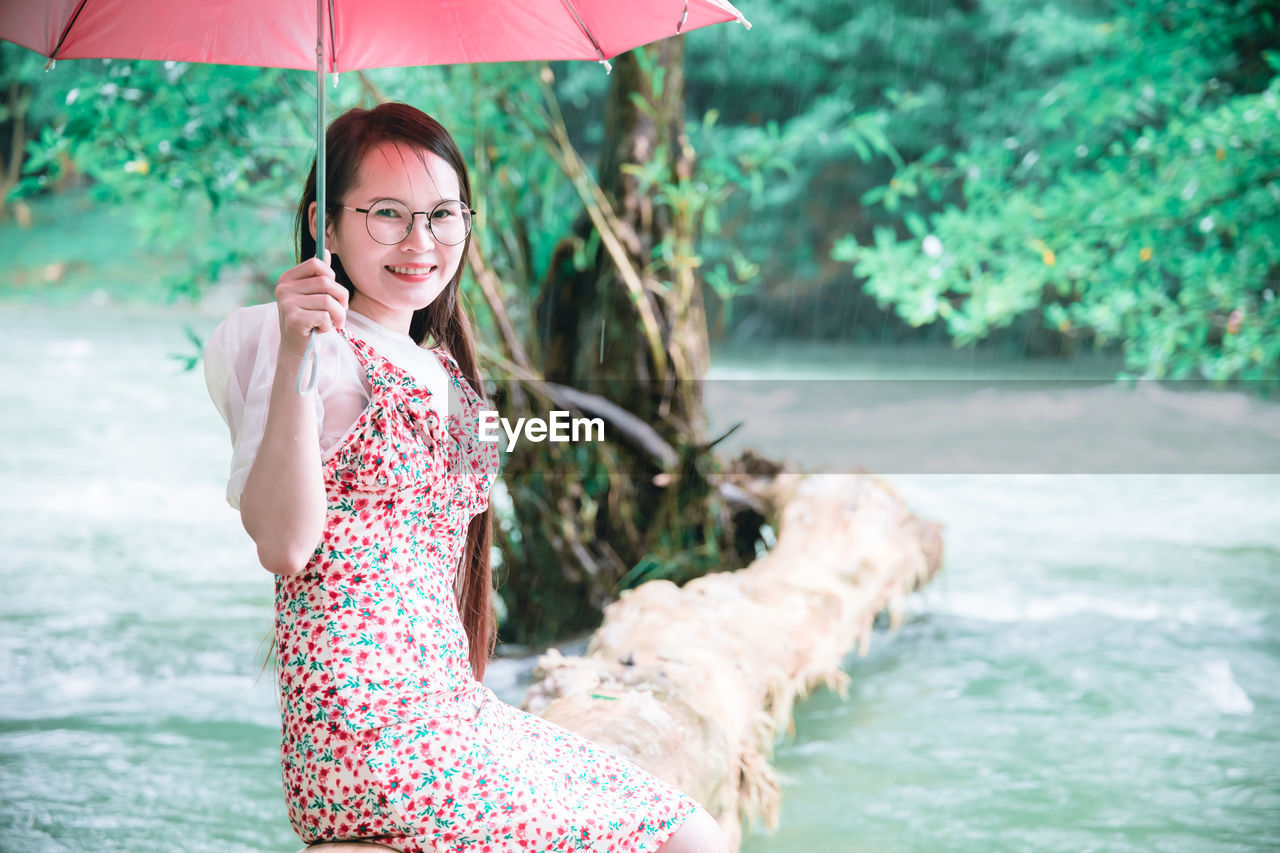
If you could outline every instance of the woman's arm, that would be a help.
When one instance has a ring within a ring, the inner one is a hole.
[[[241,522],[256,544],[260,562],[268,571],[285,576],[299,573],[305,567],[323,534],[326,505],[315,409],[311,397],[295,392],[295,379],[313,327],[322,333],[344,325],[348,294],[336,281],[330,265],[313,257],[281,275],[276,290],[281,336],[263,437],[240,499]]]

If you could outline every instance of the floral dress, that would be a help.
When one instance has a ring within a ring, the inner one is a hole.
[[[498,467],[498,445],[478,438],[477,423],[481,402],[451,355],[440,349],[456,400],[442,425],[427,389],[360,339],[343,330],[368,376],[372,400],[324,462],[327,514],[323,539],[302,574],[275,578],[276,635],[282,708],[282,766],[289,821],[305,842],[360,839],[377,841],[409,853],[550,853],[554,851],[655,851],[697,807],[695,801],[630,762],[553,723],[505,703],[472,676],[467,640],[454,597],[454,585],[470,519],[488,507],[488,493]]]

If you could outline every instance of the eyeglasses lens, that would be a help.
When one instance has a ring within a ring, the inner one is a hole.
[[[410,234],[415,214],[406,206],[396,201],[381,201],[368,210],[366,217],[368,232],[374,240],[387,245],[393,245],[401,242]],[[434,240],[447,245],[455,245],[465,240],[471,228],[471,211],[460,201],[444,201],[435,206],[427,215],[427,222]]]

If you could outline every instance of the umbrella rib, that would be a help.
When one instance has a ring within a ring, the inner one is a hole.
[[[49,58],[49,62],[46,66],[46,70],[51,69],[56,62],[57,53],[61,48],[72,27],[80,15],[88,0],[81,0],[74,13],[71,17],[58,40]]]
[[[593,34],[589,30],[582,18],[573,4],[572,0],[562,0],[563,5],[568,10],[583,33],[589,40],[599,56],[599,61],[605,65],[608,70],[609,64],[604,53]]]
[[[334,16],[333,0],[328,0],[330,37],[330,68],[336,75],[337,71],[337,53],[336,34]]]

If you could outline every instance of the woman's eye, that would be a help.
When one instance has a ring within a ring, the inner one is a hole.
[[[454,217],[456,215],[454,211],[447,208],[434,211],[434,219],[440,220]]]
[[[375,217],[380,218],[385,218],[395,220],[404,218],[401,212],[393,208],[381,208],[374,211]]]

